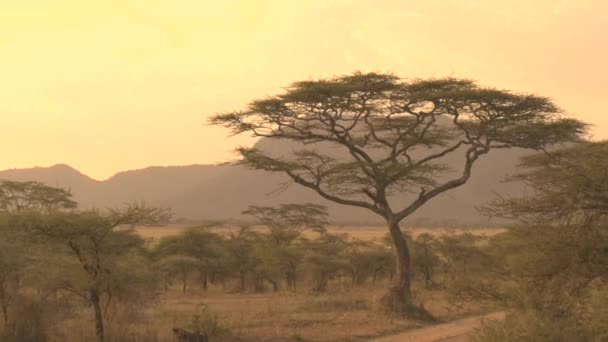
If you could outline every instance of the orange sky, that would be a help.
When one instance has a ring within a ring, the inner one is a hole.
[[[454,76],[473,78],[487,85],[548,95],[572,114],[595,125],[594,138],[608,138],[608,84],[608,0],[286,0],[21,0],[0,2],[0,169],[66,163],[97,179],[105,179],[117,171],[156,165],[209,163],[227,160],[235,144],[247,143],[247,139],[227,139],[224,129],[204,126],[206,117],[218,111],[237,109],[251,99],[280,91],[281,87],[295,80],[362,71],[391,71],[405,77]]]

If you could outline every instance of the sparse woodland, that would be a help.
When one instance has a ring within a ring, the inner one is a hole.
[[[251,206],[242,210],[251,224],[233,227],[218,223],[203,226],[172,228],[170,210],[135,204],[110,210],[80,210],[68,191],[33,182],[0,181],[0,337],[4,341],[173,341],[175,328],[207,334],[211,341],[360,341],[476,313],[506,311],[506,320],[487,324],[473,337],[480,341],[604,341],[608,339],[608,143],[584,141],[585,124],[561,116],[561,111],[546,98],[482,88],[467,80],[446,79],[403,82],[390,74],[356,74],[335,79],[295,83],[285,94],[253,102],[246,111],[220,114],[212,120],[241,133],[303,142],[293,159],[264,155],[262,151],[241,149],[242,162],[256,169],[286,173],[296,183],[332,201],[375,212],[386,221],[386,227],[374,238],[358,239],[347,230],[331,229],[327,208],[313,204],[285,204],[273,207]],[[515,147],[533,148],[537,153],[521,161],[520,171],[509,180],[525,182],[530,190],[520,197],[498,197],[491,203],[480,203],[480,210],[490,216],[513,219],[514,225],[491,235],[475,230],[460,234],[446,230],[417,234],[412,227],[399,227],[401,220],[438,194],[464,184],[474,173],[473,162],[493,149]],[[313,149],[316,143],[334,143],[348,152],[352,160],[340,160]],[[448,153],[463,153],[463,167],[454,173],[440,159]],[[142,232],[153,226],[164,226],[173,233],[147,240]],[[390,203],[390,194],[399,191],[412,193],[411,203]]]

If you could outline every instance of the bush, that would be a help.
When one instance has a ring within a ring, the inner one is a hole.
[[[215,337],[222,337],[230,335],[230,329],[226,326],[220,322],[220,319],[218,315],[212,312],[206,304],[199,304],[196,311],[192,317],[189,329],[197,333],[207,334],[210,338]]]

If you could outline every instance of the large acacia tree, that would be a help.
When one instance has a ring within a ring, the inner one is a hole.
[[[256,148],[238,148],[242,163],[252,168],[286,174],[293,182],[315,191],[323,198],[340,204],[367,209],[385,220],[393,242],[396,261],[396,277],[383,301],[394,312],[421,313],[412,303],[410,258],[407,244],[399,225],[401,221],[436,196],[467,183],[476,160],[493,150],[515,147],[541,149],[553,144],[580,139],[587,125],[573,119],[564,118],[560,109],[548,98],[479,86],[471,80],[452,78],[404,80],[391,73],[357,73],[326,79],[296,82],[287,87],[283,93],[250,102],[244,110],[215,114],[209,123],[228,127],[234,135],[247,133],[253,136],[275,140],[277,144],[295,141],[293,153],[288,156],[276,156]],[[461,157],[461,165],[446,165],[446,158],[453,160],[453,153]],[[335,146],[344,151],[339,156],[326,147]],[[409,194],[408,201],[395,195],[401,193]]]

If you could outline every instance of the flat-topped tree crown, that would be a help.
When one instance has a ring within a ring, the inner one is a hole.
[[[378,73],[355,73],[350,75],[321,80],[296,82],[287,87],[284,93],[250,102],[245,110],[219,114],[212,117],[211,123],[223,125],[231,129],[233,134],[249,133],[256,137],[292,140],[303,144],[289,157],[273,157],[258,149],[239,148],[243,163],[257,169],[287,173],[296,183],[315,190],[325,198],[339,203],[367,208],[385,217],[392,216],[401,219],[412,213],[418,206],[440,193],[465,183],[477,158],[495,148],[517,147],[539,149],[552,144],[579,139],[585,131],[585,124],[573,119],[563,118],[561,110],[547,98],[529,94],[522,94],[480,86],[471,80],[452,78],[403,80],[392,74]],[[457,176],[444,182],[437,181],[455,172],[441,161],[450,153],[460,153],[463,157],[463,165]],[[412,202],[398,208],[391,208],[386,199],[388,195],[406,191],[419,193]],[[331,144],[342,148],[346,153],[340,159],[314,147],[319,143]]]
[[[473,165],[480,157],[493,149],[518,148],[541,149],[554,144],[580,140],[586,131],[585,123],[564,117],[562,112],[549,98],[479,86],[471,80],[451,78],[405,80],[389,73],[357,73],[326,79],[296,82],[287,87],[284,93],[250,102],[244,110],[217,114],[211,118],[210,123],[227,127],[236,135],[246,133],[281,143],[285,140],[295,142],[291,156],[276,156],[257,148],[239,148],[240,163],[255,169],[285,173],[294,182],[315,191],[325,199],[342,204],[369,209],[385,219],[394,245],[396,271],[393,284],[383,302],[391,310],[426,319],[431,318],[424,310],[413,306],[411,299],[411,273],[408,247],[398,223],[437,195],[465,184],[470,177]],[[390,203],[391,196],[398,193],[411,193],[409,202]],[[453,161],[455,156],[461,157],[461,168],[448,167],[447,160]],[[329,146],[337,147],[342,153],[336,154]]]

